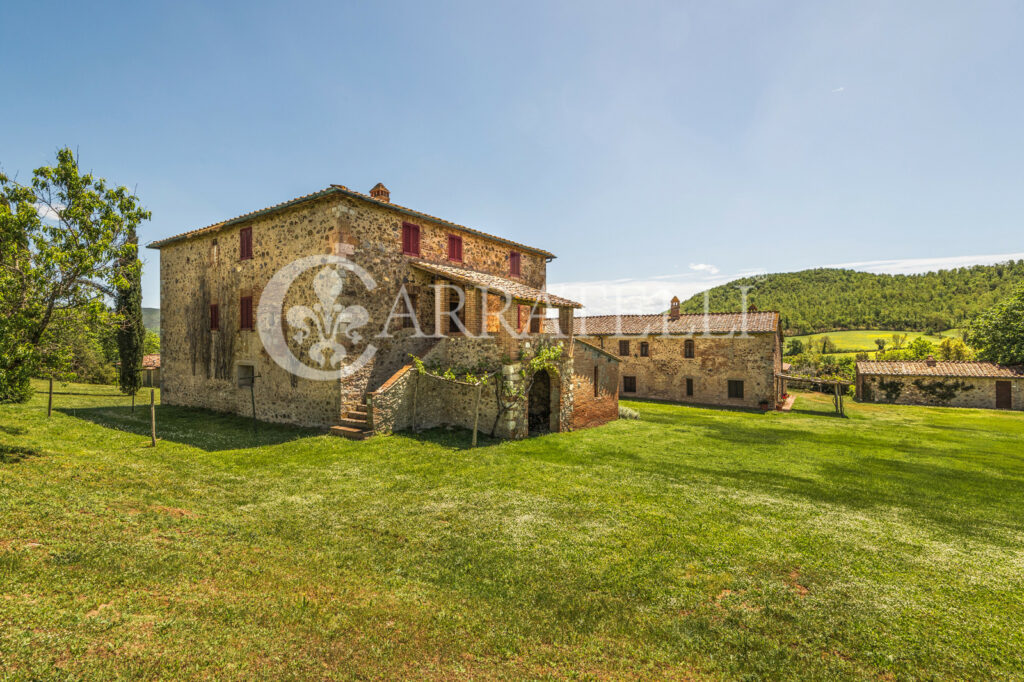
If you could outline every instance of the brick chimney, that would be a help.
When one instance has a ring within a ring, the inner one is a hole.
[[[926,360],[926,365],[930,367],[934,367],[937,364],[935,359],[933,355],[929,355]]]
[[[390,203],[390,192],[382,183],[378,182],[369,192],[370,196],[375,199],[386,203]]]
[[[678,320],[680,316],[680,302],[678,298],[674,296],[671,300],[670,305],[669,320]]]

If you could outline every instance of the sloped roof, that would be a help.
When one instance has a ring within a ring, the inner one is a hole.
[[[160,354],[148,354],[143,356],[142,363],[142,368],[147,370],[160,368]]]
[[[260,216],[283,210],[299,204],[319,199],[332,194],[338,194],[371,203],[375,205],[413,218],[429,220],[458,230],[488,238],[527,251],[549,258],[555,258],[554,254],[546,251],[449,221],[390,202],[380,201],[366,194],[354,191],[342,185],[331,185],[324,189],[264,208],[245,213],[230,219],[163,239],[150,242],[146,248],[159,249],[166,245],[204,234],[211,233],[226,227]]]
[[[667,314],[582,316],[574,318],[574,333],[580,335],[644,335],[669,334],[686,335],[707,333],[718,334],[746,332],[751,333],[775,333],[778,329],[780,313],[773,311],[748,312],[745,316],[741,313],[717,313],[680,315],[678,319],[672,320]]]
[[[616,362],[621,362],[621,358],[596,345],[583,340],[578,337],[573,337],[573,341],[587,348],[605,356]],[[557,329],[555,330],[546,329],[545,331],[557,331]]]
[[[963,377],[990,378],[1024,378],[1024,366],[1007,366],[986,362],[969,362],[965,361],[937,362],[931,366],[925,361],[860,361],[856,363],[856,371],[861,374],[872,375],[912,376]]]
[[[436,263],[419,259],[411,259],[411,265],[416,268],[445,278],[454,281],[503,293],[515,299],[533,303],[540,303],[550,307],[567,308],[579,308],[583,306],[573,301],[556,296],[516,281],[497,276],[447,264]]]

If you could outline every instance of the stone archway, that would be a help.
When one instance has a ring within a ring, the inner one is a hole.
[[[547,370],[541,370],[535,374],[528,398],[528,430],[530,435],[545,433],[551,431],[551,377]]]

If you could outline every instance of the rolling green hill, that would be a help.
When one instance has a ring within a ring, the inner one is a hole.
[[[1024,281],[1024,260],[988,266],[976,266],[911,275],[877,274],[844,269],[816,269],[743,278],[708,290],[711,311],[739,310],[741,305],[740,286],[749,286],[748,302],[762,310],[780,310],[787,334],[807,334],[826,331],[870,329],[887,329],[933,332],[962,326],[964,322],[1009,294],[1014,286]],[[704,296],[702,292],[683,302],[681,308],[683,312],[703,312]]]
[[[159,333],[160,329],[160,308],[149,308],[145,307],[142,309],[143,317],[143,323],[145,328],[153,331]]]

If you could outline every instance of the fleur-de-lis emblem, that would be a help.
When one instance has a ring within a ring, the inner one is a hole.
[[[361,305],[343,306],[338,301],[344,287],[345,275],[332,266],[325,266],[314,276],[313,289],[319,302],[313,304],[312,308],[301,305],[292,306],[287,310],[286,319],[289,327],[295,329],[292,339],[301,345],[316,332],[318,338],[310,347],[308,353],[311,359],[320,366],[338,367],[347,354],[345,347],[338,340],[338,335],[342,334],[355,343],[359,343],[363,337],[355,330],[369,322],[369,314]]]

